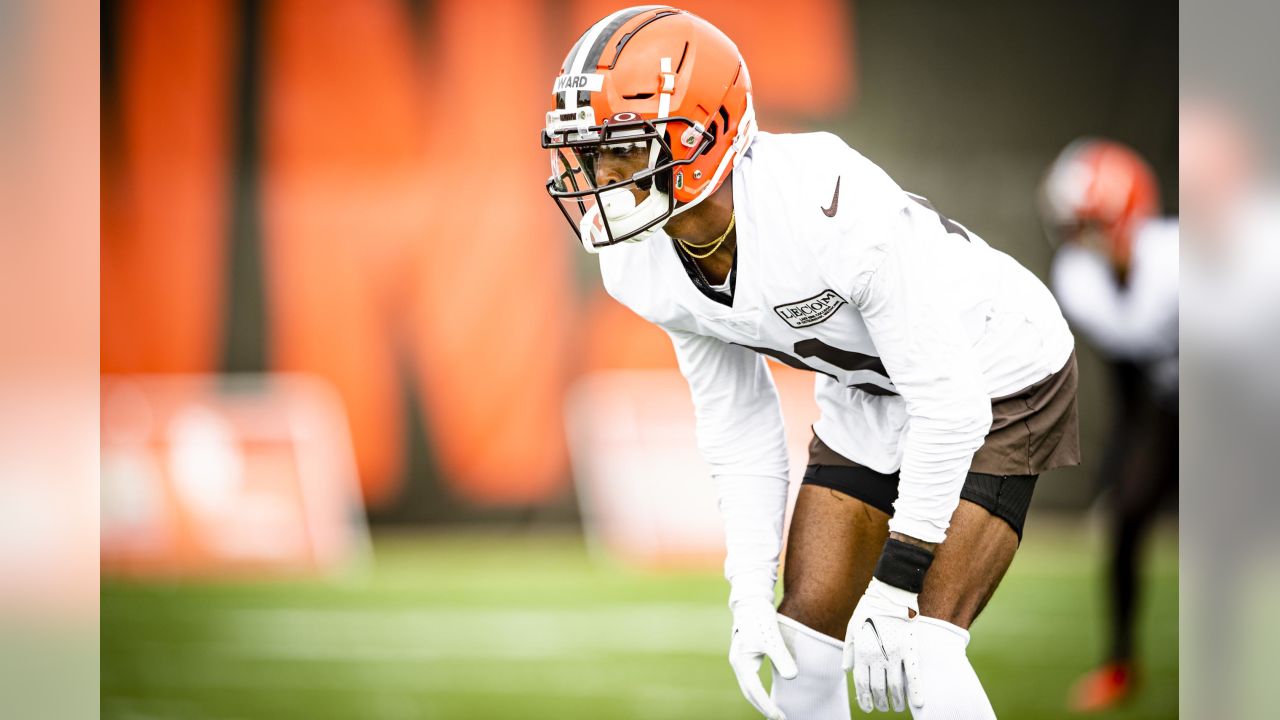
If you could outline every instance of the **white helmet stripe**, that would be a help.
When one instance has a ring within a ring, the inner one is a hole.
[[[672,74],[672,58],[663,56],[660,60],[660,74],[663,84],[660,88],[659,107],[656,120],[661,121],[669,116],[671,97],[674,90],[674,78]],[[655,125],[659,138],[651,143],[648,168],[652,170],[656,167],[662,143],[661,138],[665,130],[666,122],[657,122]]]
[[[569,67],[568,74],[579,74],[583,72],[583,67],[587,59],[591,54],[591,50],[600,34],[616,18],[621,15],[634,12],[634,8],[624,8],[609,15],[599,21],[589,29],[578,46],[578,50]],[[578,92],[566,91],[565,96],[565,109],[575,111],[578,107]]]

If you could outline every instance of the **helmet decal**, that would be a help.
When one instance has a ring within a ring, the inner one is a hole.
[[[567,74],[557,77],[552,91],[556,93],[573,92],[592,92],[599,91],[603,84],[604,76],[599,74]]]

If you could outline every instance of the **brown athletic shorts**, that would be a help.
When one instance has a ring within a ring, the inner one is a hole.
[[[1051,469],[1077,464],[1080,460],[1076,397],[1077,383],[1076,362],[1074,352],[1062,370],[1018,393],[993,400],[993,424],[982,446],[976,453],[961,491],[961,498],[973,502],[1006,521],[1021,540],[1038,474]],[[861,500],[891,516],[897,495],[898,473],[882,474],[860,465],[836,453],[815,435],[810,445],[809,465],[804,476],[804,484],[828,488]]]
[[[969,471],[992,475],[1037,475],[1052,469],[1080,464],[1077,398],[1077,367],[1074,351],[1061,370],[1017,393],[992,400],[993,422],[983,444],[975,454]],[[830,448],[815,434],[809,447],[809,465],[860,467],[856,463],[840,455]]]

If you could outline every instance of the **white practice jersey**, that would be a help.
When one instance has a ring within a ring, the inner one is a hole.
[[[1032,273],[967,229],[935,212],[926,201],[903,191],[877,166],[829,133],[782,135],[761,133],[732,173],[737,240],[732,301],[728,306],[695,286],[667,235],[605,249],[599,256],[605,287],[612,296],[670,334],[697,411],[699,448],[717,476],[788,476],[782,421],[772,381],[764,366],[763,355],[817,372],[815,393],[822,415],[813,429],[829,447],[852,460],[883,473],[902,470],[892,529],[930,542],[942,541],[972,457],[991,427],[991,399],[1016,393],[1065,367],[1074,341],[1052,295]]]
[[[1176,220],[1164,219],[1145,222],[1135,235],[1129,277],[1126,287],[1119,286],[1108,260],[1101,252],[1078,244],[1066,244],[1056,252],[1052,269],[1052,286],[1067,319],[1106,357],[1144,364],[1154,390],[1162,397],[1176,396],[1178,377],[1177,367],[1179,346],[1179,257],[1178,226]]]

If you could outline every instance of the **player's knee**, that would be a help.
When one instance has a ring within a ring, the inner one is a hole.
[[[783,601],[779,607],[779,613],[825,635],[836,638],[843,638],[857,598],[850,598],[832,588],[825,588],[799,583],[797,588],[788,587],[784,593]]]

